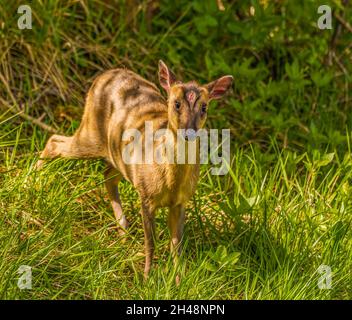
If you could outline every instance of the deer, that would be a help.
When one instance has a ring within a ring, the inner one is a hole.
[[[170,251],[175,265],[177,266],[181,252],[181,243],[185,220],[185,205],[195,192],[200,170],[199,157],[196,163],[126,163],[122,154],[127,142],[123,139],[123,133],[130,128],[140,130],[142,140],[146,139],[143,127],[146,121],[153,123],[153,130],[166,129],[176,137],[178,129],[183,129],[185,143],[194,140],[194,133],[205,126],[210,101],[221,98],[231,89],[233,78],[230,74],[204,85],[200,85],[197,81],[184,82],[178,81],[175,75],[164,62],[160,59],[158,74],[160,85],[166,92],[166,99],[156,85],[127,68],[118,68],[106,71],[94,80],[87,94],[82,119],[79,127],[72,137],[55,134],[50,137],[36,165],[37,169],[41,168],[45,160],[59,157],[73,159],[104,159],[106,164],[104,175],[106,188],[118,225],[119,233],[126,234],[129,224],[123,212],[118,185],[123,178],[131,183],[139,194],[144,232],[144,245],[145,255],[144,278],[147,279],[151,269],[155,244],[155,213],[158,208],[168,207],[167,224],[171,235]]]

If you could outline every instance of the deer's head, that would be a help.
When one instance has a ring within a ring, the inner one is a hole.
[[[230,88],[234,79],[231,75],[227,75],[220,78],[205,85],[201,85],[194,81],[185,83],[176,80],[174,73],[168,68],[164,62],[160,60],[159,63],[159,77],[160,85],[166,90],[168,97],[168,112],[169,126],[170,130],[185,129],[185,140],[192,140],[196,137],[196,132],[204,126],[207,116],[208,105],[211,100],[222,98]]]

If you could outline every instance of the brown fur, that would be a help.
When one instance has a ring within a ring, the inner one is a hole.
[[[147,276],[151,267],[154,247],[154,216],[155,210],[161,207],[169,207],[169,214],[168,223],[171,235],[171,250],[176,262],[178,256],[185,215],[184,206],[195,190],[199,175],[199,163],[193,164],[125,164],[122,158],[122,151],[128,142],[122,141],[122,133],[128,129],[139,129],[144,135],[144,127],[145,121],[152,121],[154,131],[163,128],[168,128],[176,135],[176,130],[180,128],[186,129],[191,128],[197,130],[204,126],[206,115],[201,110],[202,103],[206,105],[211,98],[213,88],[203,87],[194,82],[184,84],[177,82],[175,77],[162,61],[159,65],[160,82],[168,93],[168,103],[164,98],[156,86],[133,72],[125,69],[116,69],[108,71],[96,78],[87,95],[84,113],[80,127],[72,137],[53,135],[49,140],[40,158],[66,157],[71,158],[104,158],[107,164],[107,169],[105,173],[107,190],[112,204],[115,215],[123,231],[127,228],[128,223],[123,214],[117,185],[121,178],[125,178],[132,183],[139,193],[145,234],[145,247],[146,253],[145,276]],[[197,100],[192,106],[184,98],[186,90],[194,90],[197,95]],[[180,100],[182,107],[177,111],[174,106],[176,100]],[[43,163],[40,159],[38,166]]]

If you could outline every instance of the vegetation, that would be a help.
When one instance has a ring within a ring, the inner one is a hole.
[[[0,1],[0,298],[5,299],[351,299],[352,285],[351,195],[352,164],[351,141],[352,118],[351,114],[352,28],[349,23],[352,11],[348,1],[323,1],[333,9],[332,30],[317,28],[319,1],[256,1],[223,1],[225,11],[219,10],[216,0],[174,1],[102,1],[98,0],[36,1],[32,3],[33,30],[20,30],[17,26],[19,1]],[[157,217],[158,241],[154,267],[148,282],[143,282],[143,234],[137,194],[127,182],[121,184],[121,193],[127,218],[133,223],[127,235],[120,238],[104,186],[103,161],[67,161],[58,159],[48,163],[42,171],[34,171],[34,165],[50,134],[55,130],[70,136],[79,125],[86,93],[94,78],[104,70],[124,65],[157,83],[157,62],[160,58],[166,61],[182,80],[195,79],[204,83],[224,74],[232,74],[235,79],[234,91],[225,102],[210,104],[208,128],[230,128],[232,137],[230,173],[222,177],[210,175],[210,166],[204,166],[197,192],[188,206],[185,232],[181,285],[175,286],[175,271],[169,255],[169,236],[166,225],[166,213],[162,210]],[[31,290],[20,290],[17,285],[20,265],[32,266],[33,281]],[[319,289],[320,265],[328,265],[332,271],[331,289]]]

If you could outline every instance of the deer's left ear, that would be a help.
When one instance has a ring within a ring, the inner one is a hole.
[[[170,88],[175,81],[176,81],[176,77],[173,73],[162,60],[159,60],[159,81],[161,86],[169,93]]]
[[[207,89],[209,93],[209,100],[222,98],[231,87],[233,81],[233,77],[231,75],[227,75],[220,78],[210,83],[205,86]]]

